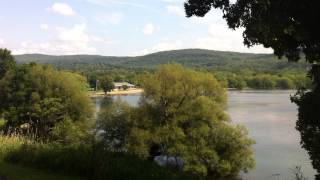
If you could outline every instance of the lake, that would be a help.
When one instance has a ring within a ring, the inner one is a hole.
[[[297,108],[295,104],[291,103],[290,99],[290,94],[294,95],[294,91],[276,90],[248,90],[244,91],[228,91],[228,108],[227,110],[234,124],[240,124],[247,127],[251,138],[252,138],[257,142],[254,146],[256,163],[256,168],[248,173],[246,174],[242,174],[243,179],[253,180],[258,179],[266,180],[291,179],[293,175],[291,169],[298,165],[301,166],[304,174],[309,179],[314,179],[315,170],[312,167],[307,153],[300,145],[300,134],[295,128],[295,123],[297,119]],[[128,95],[126,96],[115,96],[112,98],[120,98],[126,101],[131,105],[136,106],[139,99],[139,95]]]

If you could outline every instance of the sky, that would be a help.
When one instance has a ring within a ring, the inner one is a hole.
[[[0,48],[8,48],[15,54],[37,53],[55,55],[88,54],[94,54],[110,56],[137,56],[161,51],[192,48],[196,48],[225,51],[245,52],[254,53],[272,53],[272,49],[267,49],[262,46],[256,46],[249,49],[243,45],[243,40],[242,35],[243,29],[239,29],[235,31],[228,28],[220,10],[213,10],[202,18],[196,17],[186,18],[183,4],[185,0],[56,0],[1,0],[0,13]]]

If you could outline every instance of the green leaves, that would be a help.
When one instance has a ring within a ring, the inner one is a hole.
[[[2,111],[7,122],[5,132],[8,134],[17,133],[34,137],[40,140],[44,140],[49,139],[51,135],[50,133],[56,124],[68,118],[73,122],[79,121],[84,122],[91,118],[92,115],[91,102],[87,94],[87,86],[85,78],[77,74],[66,72],[56,70],[49,66],[43,66],[32,63],[26,65],[18,66],[15,71],[9,71],[0,81],[0,102],[1,100],[0,110]],[[27,129],[21,129],[21,125],[27,125]]]
[[[108,76],[105,76],[104,78],[100,80],[100,85],[105,93],[109,92],[113,90],[115,86],[114,87],[113,79]]]
[[[13,56],[11,55],[11,51],[10,51],[6,49],[0,49],[0,80],[5,75],[7,71],[12,70],[15,68],[15,62]]]
[[[226,101],[226,93],[224,89],[211,74],[195,71],[176,64],[168,64],[158,67],[154,74],[148,74],[141,77],[140,84],[144,90],[138,107],[133,108],[121,102],[115,102],[115,104],[105,108],[99,118],[103,125],[103,129],[106,133],[105,137],[107,142],[111,142],[118,141],[121,145],[121,151],[136,155],[144,159],[148,158],[151,159],[158,155],[169,156],[182,159],[184,163],[183,170],[193,174],[204,176],[219,177],[226,177],[236,175],[242,170],[250,169],[254,166],[253,151],[251,146],[253,142],[248,136],[247,132],[243,128],[235,127],[229,123],[229,116],[225,113]],[[114,145],[113,150],[118,150]]]

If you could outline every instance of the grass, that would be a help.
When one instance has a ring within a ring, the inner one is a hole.
[[[43,172],[51,172],[57,174],[62,174],[70,176],[65,178],[70,179],[70,177],[84,177],[96,180],[128,180],[126,179],[135,180],[145,179],[156,180],[180,180],[178,179],[189,180],[198,179],[200,178],[181,172],[172,170],[162,167],[157,166],[156,164],[146,160],[143,160],[129,154],[110,152],[106,150],[103,144],[98,144],[75,146],[66,146],[49,143],[40,143],[20,137],[8,137],[0,135],[0,175],[7,176],[11,180],[27,179],[29,177],[36,180],[37,178],[41,179],[50,180],[49,174]],[[53,179],[62,179],[64,178],[57,175],[50,174]],[[31,168],[33,168],[39,169],[37,170]],[[48,178],[43,177],[48,176]]]
[[[46,172],[31,168],[25,167],[19,165],[11,164],[4,162],[0,161],[0,177],[3,176],[7,178],[9,179],[7,180],[86,180],[83,178],[73,177],[60,175]]]

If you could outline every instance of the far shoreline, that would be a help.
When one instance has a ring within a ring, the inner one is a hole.
[[[110,92],[107,92],[107,95],[105,92],[101,91],[89,91],[89,96],[92,97],[98,97],[111,96],[128,95],[132,95],[139,94],[143,93],[143,89],[139,88],[130,88],[132,89],[124,90],[114,90]]]
[[[102,91],[89,91],[89,97],[91,98],[98,97],[115,96],[135,95],[137,95],[143,93],[143,89],[141,88],[130,88],[132,89],[124,90],[114,90],[110,92],[106,92],[108,93],[106,94]],[[242,92],[251,91],[258,91],[256,92],[262,91],[260,92],[269,91],[294,91],[298,89],[255,89],[249,88],[241,89],[231,88],[227,88],[225,89],[229,92],[236,91],[244,91]]]

